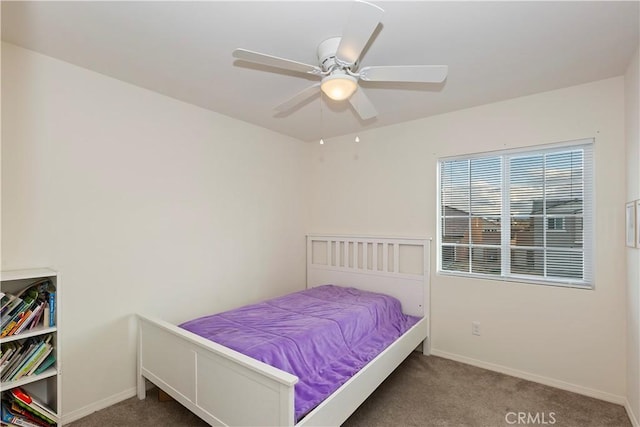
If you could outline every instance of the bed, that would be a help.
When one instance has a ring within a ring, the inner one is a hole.
[[[389,295],[399,300],[406,315],[418,317],[406,331],[334,391],[301,418],[296,412],[294,393],[298,377],[182,328],[159,319],[139,314],[138,359],[138,398],[145,399],[147,379],[211,425],[282,426],[322,426],[341,425],[369,395],[406,357],[422,343],[422,353],[429,355],[429,238],[386,238],[357,236],[311,235],[307,237],[307,289],[319,292],[332,288],[326,285]]]

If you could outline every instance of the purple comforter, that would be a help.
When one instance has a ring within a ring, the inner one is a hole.
[[[180,327],[297,376],[299,380],[295,387],[295,408],[296,422],[344,383],[385,348],[417,322],[418,318],[402,314],[399,300],[386,295],[330,285],[325,285],[222,313],[203,317],[183,323]]]

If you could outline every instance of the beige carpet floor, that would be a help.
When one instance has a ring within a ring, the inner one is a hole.
[[[433,356],[426,357],[414,352],[403,363],[358,409],[343,425],[349,427],[404,426],[459,426],[480,427],[507,426],[602,427],[607,426],[624,427],[632,426],[623,407],[595,399]],[[140,401],[135,397],[90,415],[68,425],[74,427],[120,427],[203,426],[207,425],[176,402],[158,402],[156,389],[149,392],[146,400]]]

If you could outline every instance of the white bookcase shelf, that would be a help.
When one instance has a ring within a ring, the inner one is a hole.
[[[0,339],[2,343],[5,343],[17,340],[19,340],[34,336],[44,335],[55,332],[57,331],[57,327],[37,327],[33,329],[16,335],[7,336]]]
[[[16,342],[30,338],[50,335],[56,360],[54,364],[43,372],[39,374],[26,375],[14,381],[7,381],[0,383],[0,392],[3,396],[16,387],[20,387],[30,395],[47,405],[56,415],[56,425],[61,425],[61,373],[60,324],[61,317],[60,313],[61,291],[60,275],[56,271],[46,268],[5,271],[0,272],[1,291],[10,294],[15,294],[29,287],[36,282],[45,278],[49,279],[55,288],[55,299],[54,326],[42,325],[21,332],[17,334],[0,338],[0,344],[4,348],[7,343]]]
[[[0,386],[3,392],[12,388],[18,387],[35,382],[57,375],[57,368],[49,368],[38,375],[33,375],[20,378],[19,380],[1,383]]]

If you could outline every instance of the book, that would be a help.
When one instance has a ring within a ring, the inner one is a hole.
[[[2,381],[10,381],[11,379],[20,368],[24,362],[31,354],[35,350],[37,346],[36,342],[30,340],[30,344],[27,346],[23,346],[23,351],[16,354],[15,361],[11,363],[9,367],[5,371],[2,377]]]
[[[25,427],[41,427],[41,425],[33,422],[25,418],[20,416],[16,416],[10,409],[7,403],[3,399],[2,403],[1,414],[1,418],[3,422]]]
[[[38,326],[45,310],[49,310],[46,307],[46,303],[43,303],[42,309],[38,312],[36,316],[29,326],[29,330],[31,330]]]
[[[0,359],[0,369],[1,371],[2,367],[7,359],[8,359],[13,352],[14,351],[13,348],[8,348],[3,354],[1,358]]]
[[[40,365],[34,372],[35,375],[39,375],[55,363],[56,359],[55,352],[51,352]]]
[[[0,321],[1,325],[0,327],[4,330],[9,323],[21,309],[23,304],[23,300],[17,296],[11,303],[4,314],[2,316]]]
[[[17,326],[15,330],[9,334],[12,335],[18,334],[25,330],[35,319],[37,315],[44,307],[44,303],[40,302],[42,303],[39,304],[29,312],[29,314],[25,320],[18,326]]]
[[[14,400],[22,407],[47,421],[47,422],[55,424],[55,420],[57,416],[49,407],[34,396],[29,394],[23,389],[19,388],[10,390],[10,394],[15,398]]]
[[[3,372],[1,378],[2,381],[6,381],[10,375],[20,362],[21,360],[26,354],[25,354],[28,350],[30,343],[26,342],[22,344],[19,344],[13,356],[8,360],[8,364],[3,368]]]
[[[42,341],[33,351],[29,357],[21,364],[19,369],[16,372],[9,380],[17,380],[29,372],[33,366],[44,354],[48,352],[52,347],[47,341]]]
[[[28,427],[50,427],[52,424],[27,413],[27,411],[21,408],[13,401],[11,402],[7,401],[3,402],[4,406],[2,420],[10,420],[11,425],[14,425]]]
[[[0,334],[0,337],[4,337],[7,336],[24,314],[22,311],[24,304],[22,304],[20,310],[16,313],[15,313],[13,317],[9,319],[9,321],[3,326],[2,331]]]
[[[12,321],[17,322],[23,317],[17,317],[20,313],[25,312],[40,304],[41,302],[46,301],[49,305],[50,314],[49,318],[51,319],[51,315],[55,315],[55,297],[56,289],[51,280],[47,278],[43,278],[36,281],[21,290],[14,295],[8,293],[0,299],[2,302],[0,322],[0,327],[2,331],[0,335],[7,336],[16,325],[14,323],[9,330],[7,327]],[[45,326],[55,326],[55,316],[53,319],[46,323]]]
[[[36,303],[39,294],[37,290],[31,289],[27,291],[22,303],[19,308],[14,311],[15,314],[12,316],[10,321],[4,326],[0,335],[2,337],[13,334],[16,328],[20,325],[22,321],[26,320],[25,316],[26,316],[29,311]]]
[[[7,356],[0,368],[0,379],[3,381],[14,381],[19,379],[24,376],[34,372],[46,359],[54,347],[52,343],[53,335],[47,334],[28,338],[24,340],[6,343],[2,345],[2,350],[8,352],[12,350],[10,355]]]
[[[12,401],[10,409],[14,416],[23,418],[41,427],[49,427],[51,424],[37,417],[18,405],[15,401]]]
[[[2,320],[4,321],[5,316],[6,316],[14,309],[16,305],[21,303],[22,299],[14,295],[11,295],[10,300],[5,303],[3,307],[3,312]],[[6,313],[4,310],[7,310]]]
[[[23,307],[16,309],[19,305],[24,303],[27,299],[27,303],[30,299],[37,299],[39,293],[37,284],[41,283],[42,279],[21,290],[15,294],[15,298],[11,306],[3,316],[1,320],[3,330],[5,326],[10,321],[6,319],[12,319]],[[47,278],[46,281],[50,281]]]
[[[32,329],[37,326],[40,325],[44,327],[44,326],[49,323],[42,323],[42,320],[45,312],[48,313],[48,304],[45,300],[42,303],[42,308],[37,314],[35,319],[34,319],[28,329]]]
[[[0,375],[6,366],[11,362],[14,355],[19,349],[18,343],[13,342],[3,344],[3,346],[5,353],[0,364]]]
[[[12,354],[16,351],[16,347],[15,343],[6,343],[8,344],[2,346],[3,348],[3,354],[1,358],[0,359],[0,371],[2,370],[5,365],[9,360]]]
[[[37,369],[46,359],[52,351],[53,351],[54,347],[50,345],[47,345],[46,349],[34,362],[30,370],[28,371],[26,375],[28,376],[34,374]]]
[[[20,318],[10,330],[7,335],[9,336],[12,335],[16,334],[18,330],[27,320],[31,315],[33,311],[29,309],[25,312],[21,313]]]
[[[47,301],[43,314],[43,326],[45,327],[49,327],[50,323],[50,313],[49,304]]]
[[[0,314],[4,314],[7,309],[8,309],[15,299],[16,298],[15,296],[11,294],[6,294],[0,301]]]
[[[12,423],[13,419],[13,416],[9,411],[4,400],[3,400],[1,404],[0,419],[5,423]]]
[[[55,322],[56,300],[55,295],[56,295],[55,291],[50,291],[49,294],[49,323],[49,327],[51,327],[55,326]]]

